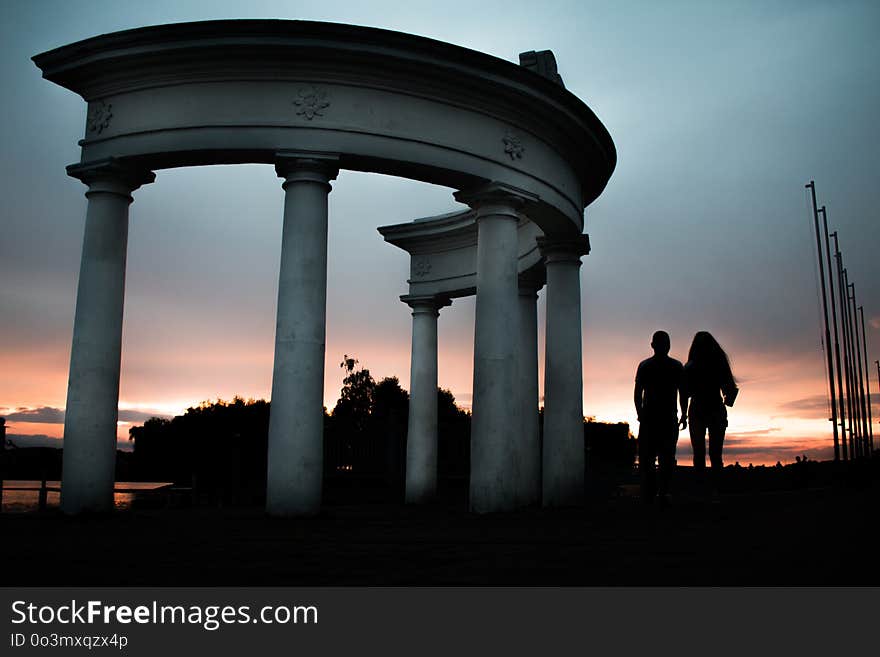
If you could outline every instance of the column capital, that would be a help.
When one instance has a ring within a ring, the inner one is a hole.
[[[278,176],[285,179],[284,186],[292,182],[314,182],[330,186],[329,181],[337,177],[339,169],[339,158],[338,154],[301,151],[280,151],[275,154],[275,168]]]
[[[519,220],[519,215],[518,211],[528,203],[534,203],[540,199],[537,195],[507,184],[493,181],[479,187],[459,191],[454,194],[454,198],[459,202],[466,204],[477,212],[477,219],[488,215],[503,216]]]
[[[130,197],[131,193],[143,185],[151,183],[155,180],[155,173],[145,168],[136,166],[112,157],[100,160],[73,164],[66,167],[67,175],[78,179],[89,187],[89,192],[107,192]]]
[[[439,310],[444,307],[451,305],[452,301],[449,297],[434,295],[401,295],[400,300],[408,305],[412,310],[414,315],[426,313],[431,314],[435,316],[439,315]]]
[[[590,254],[590,243],[588,234],[582,234],[575,237],[538,237],[537,241],[539,248],[546,263],[563,262],[575,262],[579,265],[581,256]]]

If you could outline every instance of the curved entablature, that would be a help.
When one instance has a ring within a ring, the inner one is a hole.
[[[278,151],[312,152],[337,155],[340,168],[387,173],[461,189],[497,182],[526,191],[537,199],[528,214],[547,234],[569,235],[583,231],[583,210],[604,188],[616,164],[615,146],[604,127],[587,106],[558,83],[529,68],[455,45],[387,30],[308,21],[242,20],[176,24],[143,28],[95,37],[33,57],[44,77],[81,95],[89,104],[80,164],[111,158],[148,169],[218,163],[275,162]]]
[[[385,240],[410,254],[409,295],[456,298],[476,294],[477,234],[476,211],[465,210],[419,219],[408,223],[378,227]],[[537,241],[543,234],[540,228],[526,217],[522,215],[517,225],[518,257],[517,270],[522,280],[528,280],[539,289],[543,283],[543,264]]]

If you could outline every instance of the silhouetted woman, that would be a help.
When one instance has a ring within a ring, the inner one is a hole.
[[[709,454],[716,491],[723,466],[722,451],[727,424],[727,413],[725,405],[732,406],[738,391],[726,353],[711,334],[704,330],[695,334],[684,369],[684,390],[689,399],[687,416],[690,424],[690,435],[693,451],[694,468],[699,474],[705,470],[706,436],[707,430],[709,437]]]

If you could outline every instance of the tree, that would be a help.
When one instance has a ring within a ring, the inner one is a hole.
[[[397,377],[387,377],[376,383],[373,393],[372,415],[378,420],[383,420],[390,416],[406,419],[408,412],[409,397],[408,392],[401,387]]]
[[[457,406],[453,393],[449,389],[438,388],[438,421],[458,421],[469,414]]]
[[[357,433],[366,432],[373,403],[374,392],[376,384],[368,369],[362,368],[355,370],[358,360],[346,354],[340,366],[349,374],[344,378],[339,400],[333,410],[332,416],[341,424],[341,428]]]
[[[129,434],[134,443],[133,463],[136,475],[140,480],[171,481],[184,485],[194,485],[205,498],[231,502],[260,499],[264,495],[265,485],[269,403],[263,400],[247,400],[236,396],[232,401],[203,402],[169,421],[157,418],[150,419],[141,427],[133,427]]]
[[[382,459],[381,467],[386,484],[401,495],[403,486],[409,399],[407,391],[401,388],[397,377],[386,377],[376,384],[373,396],[373,403],[370,420],[370,439],[376,442]]]
[[[461,477],[466,476],[469,471],[470,457],[470,414],[456,405],[454,396],[451,391],[438,387],[438,467],[440,476],[454,476]]]

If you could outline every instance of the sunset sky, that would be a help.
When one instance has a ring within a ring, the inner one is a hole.
[[[86,204],[83,184],[65,175],[65,165],[78,161],[87,107],[80,97],[44,80],[30,59],[36,53],[102,33],[162,23],[225,18],[299,18],[380,27],[440,39],[516,62],[521,51],[552,49],[567,88],[589,105],[609,130],[618,150],[618,165],[604,194],[585,211],[592,248],[582,267],[584,413],[602,420],[635,422],[632,398],[633,374],[657,328],[672,335],[672,355],[684,360],[693,333],[709,329],[729,352],[741,389],[725,446],[727,463],[791,462],[797,453],[828,459],[831,446],[812,216],[804,184],[814,178],[867,318],[871,392],[877,398],[876,358],[880,357],[880,261],[875,257],[880,238],[880,148],[880,2],[715,2],[351,2],[239,1],[63,2],[8,0],[0,3],[0,62],[5,118],[0,127],[0,415],[7,417],[8,433],[19,445],[55,443],[61,437],[75,299]],[[204,399],[268,396],[270,390],[283,197],[280,181],[267,164],[158,170],[156,182],[137,191],[131,208],[123,347],[119,437],[151,415],[173,415]],[[343,171],[331,192],[325,403],[332,409],[341,386],[343,353],[353,355],[378,378],[395,375],[409,388],[410,316],[398,297],[407,291],[408,255],[384,242],[375,227],[457,209],[451,189],[383,176]],[[472,381],[474,299],[469,297],[441,311],[439,383],[469,407]],[[688,460],[688,439],[682,434],[678,458]]]

